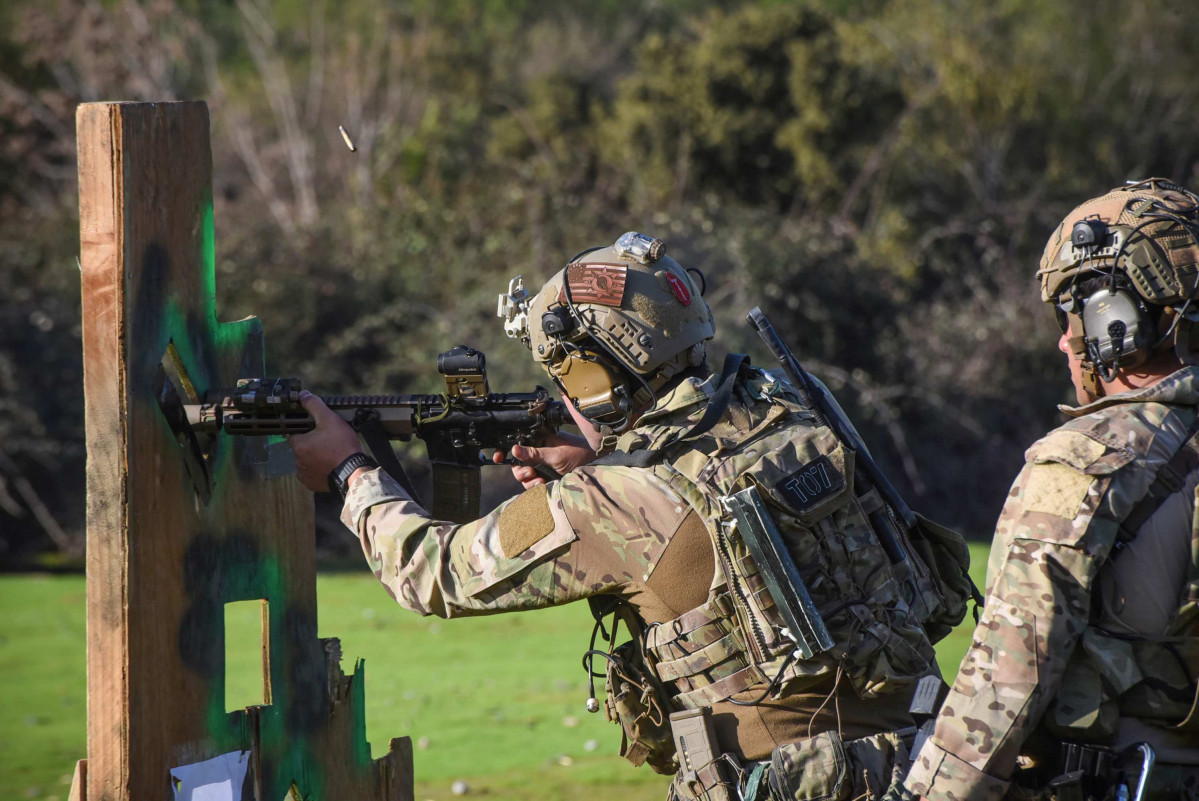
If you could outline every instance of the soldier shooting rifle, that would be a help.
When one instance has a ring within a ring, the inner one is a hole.
[[[398,603],[416,613],[453,617],[537,608],[586,599],[598,619],[584,661],[590,675],[608,680],[607,714],[625,729],[624,757],[673,777],[672,798],[730,801],[760,793],[790,799],[802,787],[875,799],[890,782],[893,763],[914,729],[908,707],[918,679],[938,673],[930,641],[964,614],[965,603],[939,603],[936,582],[912,589],[916,561],[900,530],[893,559],[870,521],[885,501],[856,487],[856,444],[843,442],[786,380],[750,366],[747,358],[733,353],[718,372],[707,365],[706,344],[716,330],[700,276],[675,262],[659,239],[630,231],[613,244],[580,252],[532,297],[515,280],[500,301],[506,332],[522,341],[553,382],[586,441],[557,436],[536,450],[512,449],[563,474],[549,483],[525,465],[513,469],[527,490],[481,518],[459,525],[430,514],[397,481],[372,465],[346,421],[311,395],[302,401],[317,427],[290,440],[307,487],[320,491],[331,471],[347,490],[341,519],[359,539],[372,569]],[[598,621],[610,613],[633,638],[625,643]],[[869,769],[846,773],[846,756]],[[601,708],[593,689],[587,709]]]

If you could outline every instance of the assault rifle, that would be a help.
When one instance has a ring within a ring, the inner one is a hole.
[[[818,424],[827,425],[845,446],[854,453],[854,481],[857,494],[864,495],[875,489],[883,503],[868,513],[870,524],[889,560],[897,580],[911,584],[915,597],[919,595],[903,541],[907,532],[917,525],[917,517],[873,459],[854,427],[837,404],[826,393],[822,385],[814,381],[791,352],[760,308],[755,306],[747,315],[747,319],[779,362],[802,402],[817,419]]]
[[[541,387],[523,393],[493,393],[489,391],[484,354],[467,346],[458,346],[438,356],[438,369],[448,383],[445,394],[351,395],[323,396],[322,401],[361,434],[378,462],[416,498],[391,447],[390,440],[407,441],[414,437],[424,440],[432,465],[433,489],[433,517],[464,523],[479,516],[480,466],[494,464],[480,453],[481,449],[511,450],[513,445],[540,445],[570,419],[563,405]],[[316,422],[300,404],[301,380],[297,378],[250,378],[239,380],[235,388],[210,390],[202,401],[188,383],[175,378],[163,381],[159,402],[182,444],[189,438],[203,454],[204,444],[220,431],[237,436],[291,435],[312,431]],[[189,461],[189,472],[204,468],[205,459]],[[558,478],[548,468],[538,467],[550,478]]]

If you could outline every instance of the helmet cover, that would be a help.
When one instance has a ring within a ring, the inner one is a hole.
[[[662,241],[631,231],[611,246],[585,250],[547,281],[533,298],[512,291],[500,297],[500,315],[508,317],[508,334],[522,339],[549,374],[582,402],[579,408],[586,413],[587,397],[603,395],[612,385],[622,383],[617,367],[627,370],[635,382],[629,393],[638,393],[639,409],[668,378],[703,361],[702,343],[715,335],[714,317],[695,278],[666,253]],[[586,353],[586,359],[572,358]]]
[[[1064,333],[1069,318],[1076,322],[1068,344],[1083,363],[1085,387],[1096,397],[1104,394],[1098,378],[1112,381],[1118,369],[1139,367],[1157,350],[1172,344],[1183,360],[1188,360],[1190,324],[1184,321],[1199,284],[1199,197],[1179,185],[1158,178],[1125,184],[1078,206],[1058,226],[1045,248],[1037,275],[1043,301],[1054,304]]]
[[[1173,306],[1185,302],[1195,294],[1199,275],[1199,196],[1159,177],[1118,187],[1101,196],[1084,202],[1067,215],[1050,238],[1041,259],[1038,276],[1043,301],[1054,303],[1064,290],[1081,275],[1092,272],[1125,274],[1138,295],[1146,302],[1160,306]]]

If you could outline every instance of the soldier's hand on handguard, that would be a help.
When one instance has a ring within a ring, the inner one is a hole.
[[[310,432],[290,436],[288,442],[295,456],[297,476],[303,485],[314,492],[324,492],[329,490],[328,475],[352,454],[363,451],[357,435],[348,423],[329,409],[319,397],[307,391],[302,391],[300,401],[305,410],[315,419],[316,427]]]
[[[535,471],[534,465],[544,465],[563,475],[594,460],[597,456],[583,437],[561,432],[552,436],[540,447],[517,445],[513,446],[510,455],[522,464],[513,465],[512,470],[513,476],[526,489],[546,483],[546,479]],[[504,461],[505,453],[497,450],[493,458],[497,464]]]

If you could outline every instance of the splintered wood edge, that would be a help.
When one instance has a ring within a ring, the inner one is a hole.
[[[87,795],[86,789],[87,769],[87,759],[77,760],[68,799],[68,801],[86,801]]]
[[[129,690],[127,685],[128,607],[126,588],[128,553],[125,535],[127,516],[126,450],[127,416],[124,359],[124,206],[121,152],[121,116],[119,108],[109,103],[82,104],[77,110],[80,216],[80,253],[87,467],[88,676],[88,752],[93,770],[83,772],[107,783],[92,795],[121,794],[129,781],[128,743],[118,730],[103,727],[108,720],[128,718]],[[120,752],[114,756],[110,738],[118,739]],[[121,653],[119,660],[104,658],[105,651]]]

